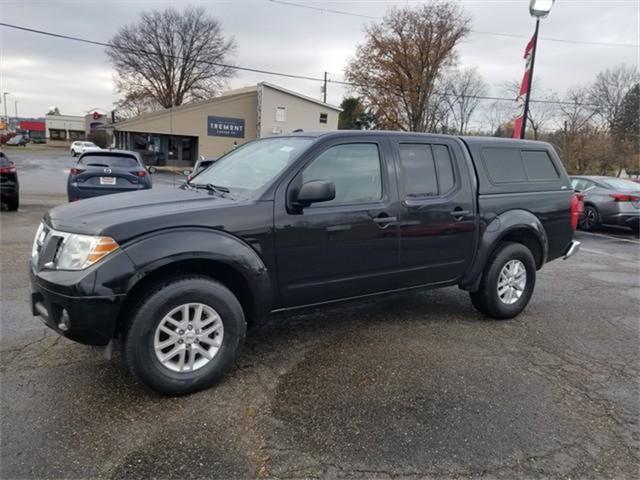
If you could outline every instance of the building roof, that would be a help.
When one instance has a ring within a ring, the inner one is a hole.
[[[193,102],[168,109],[164,109],[149,113],[144,114],[117,122],[113,125],[117,128],[127,124],[132,121],[146,120],[167,114],[170,110],[174,112],[191,109],[206,104],[229,99],[229,97],[251,94],[256,92],[261,85],[307,101],[324,106],[330,109],[339,112],[343,110],[338,107],[304,95],[267,82],[262,82],[257,85],[228,90],[213,98],[201,101]]]

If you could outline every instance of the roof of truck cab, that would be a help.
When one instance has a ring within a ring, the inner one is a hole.
[[[346,137],[355,135],[362,136],[405,136],[410,137],[421,136],[432,139],[460,139],[469,145],[501,145],[514,144],[535,146],[539,147],[544,146],[549,146],[549,143],[533,140],[523,140],[499,137],[481,136],[467,136],[451,135],[432,133],[397,131],[382,130],[336,130],[332,131],[303,131],[286,134],[286,136],[317,137],[315,138],[326,137]]]
[[[298,131],[279,136],[323,137],[343,137],[356,135],[361,136],[396,136],[401,135],[410,136],[414,136],[418,135],[423,136],[445,138],[457,138],[456,136],[450,135],[437,134],[417,132],[389,131],[390,130],[346,130],[316,131]]]

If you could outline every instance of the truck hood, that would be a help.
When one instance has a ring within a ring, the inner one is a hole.
[[[121,242],[144,233],[160,229],[182,226],[194,226],[210,224],[215,216],[211,210],[246,205],[247,201],[228,198],[203,190],[187,190],[168,188],[160,188],[133,192],[108,195],[79,201],[55,207],[44,218],[45,222],[58,231],[94,235],[107,235]]]

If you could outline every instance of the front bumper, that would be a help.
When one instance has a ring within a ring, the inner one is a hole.
[[[65,337],[83,344],[102,346],[107,345],[114,337],[117,332],[119,312],[128,292],[129,281],[135,273],[135,267],[127,255],[122,251],[116,251],[86,270],[78,271],[49,270],[30,264],[31,300],[31,308],[34,316],[40,316],[46,325]]]
[[[71,296],[50,290],[43,286],[32,269],[31,274],[31,308],[34,316],[40,316],[45,324],[60,334],[74,341],[88,345],[101,346],[107,345],[113,338],[116,330],[118,314],[125,295],[93,296]]]

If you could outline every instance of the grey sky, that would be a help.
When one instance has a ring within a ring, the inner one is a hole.
[[[370,20],[276,4],[267,0],[190,2],[176,0],[169,2],[87,1],[24,1],[2,0],[0,15],[4,22],[107,42],[122,23],[135,22],[140,11],[168,6],[203,5],[223,23],[225,34],[234,36],[239,46],[233,62],[238,65],[318,77],[326,70],[334,80],[343,80],[343,67],[363,37],[363,26]],[[63,114],[81,114],[93,108],[110,109],[117,96],[113,90],[112,71],[103,48],[1,28],[2,65],[0,90],[11,94],[8,98],[9,115],[14,115],[14,100],[18,100],[19,116],[42,116],[50,106],[58,106]],[[561,94],[570,86],[588,83],[600,71],[622,63],[639,65],[640,49],[551,42],[543,38],[552,38],[630,44],[640,44],[640,2],[636,0],[620,1],[558,0],[550,16],[542,22],[534,86],[552,89]],[[522,55],[527,40],[471,33],[459,49],[461,65],[477,67],[494,94],[498,94],[502,82],[522,77],[523,64]],[[531,35],[535,24],[528,12],[528,0],[494,1],[460,1],[472,20],[472,28],[476,30]],[[229,86],[240,87],[266,80],[320,99],[320,83],[239,72]],[[354,1],[310,2],[295,0],[299,3],[381,17],[387,8],[420,2]],[[328,101],[339,104],[346,90],[338,85],[329,85]]]

